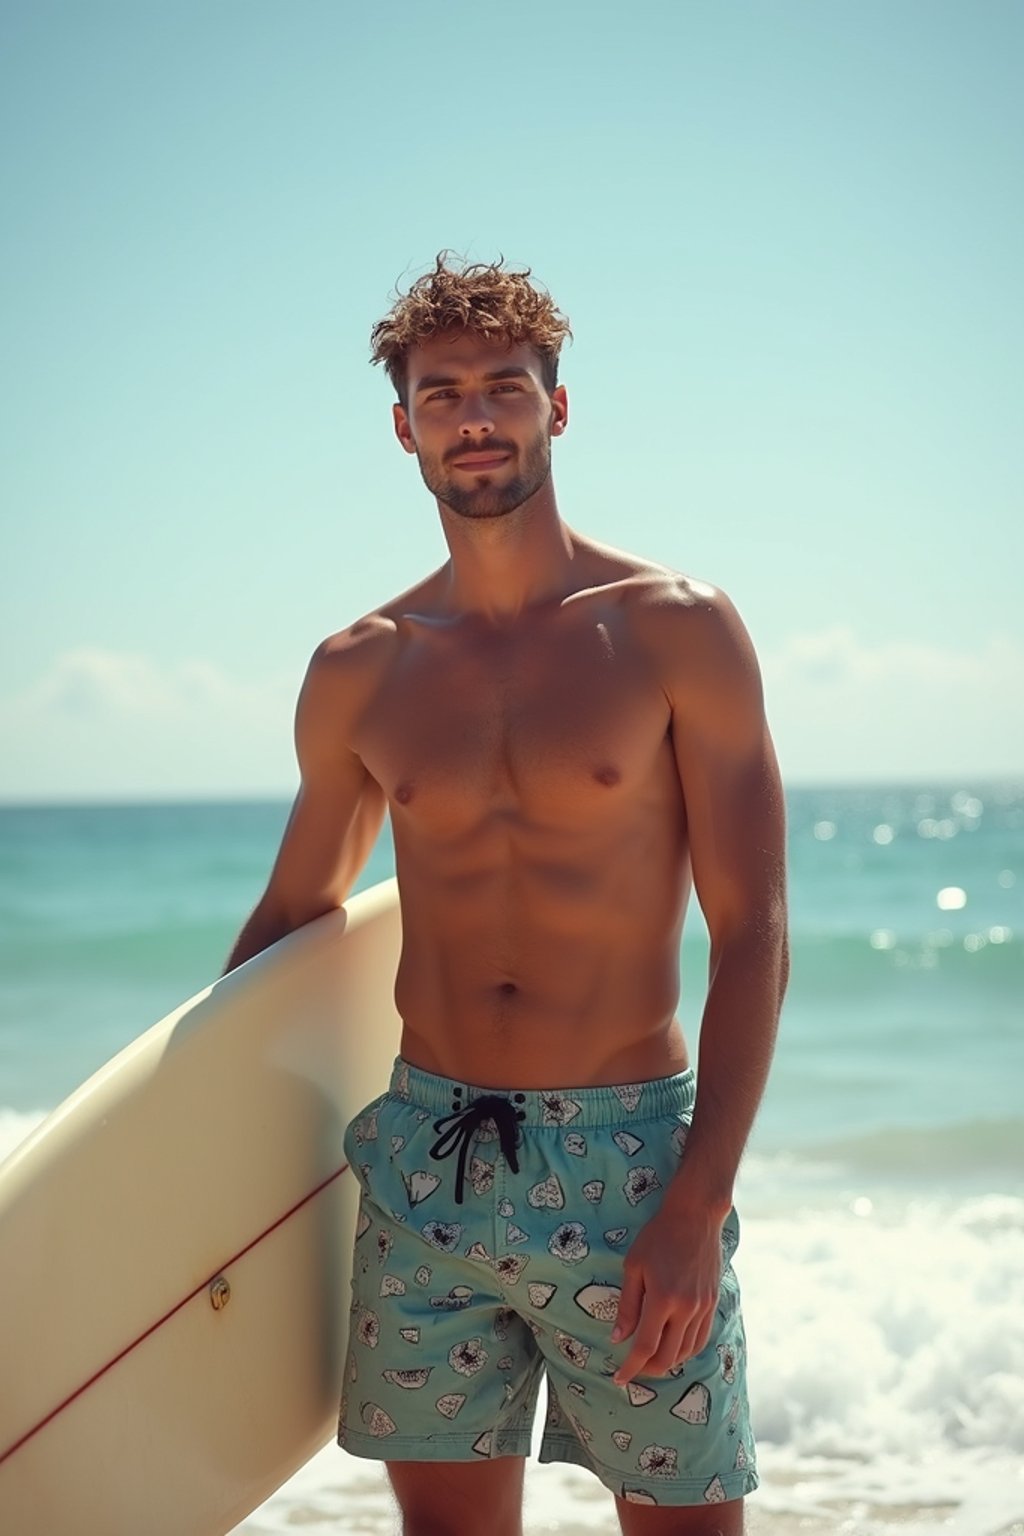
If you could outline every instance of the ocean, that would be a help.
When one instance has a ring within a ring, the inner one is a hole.
[[[743,1231],[735,1266],[741,1285],[750,1352],[750,1396],[763,1485],[749,1500],[753,1532],[912,1531],[924,1536],[1024,1536],[1024,782],[794,788],[788,791],[792,971],[771,1078],[741,1171],[736,1200]],[[277,803],[0,807],[0,1157],[11,1151],[47,1112],[136,1035],[215,978],[265,883],[290,807]],[[238,1529],[247,1536],[279,1536],[301,1523],[386,1532],[395,1521],[379,1470],[330,1446]],[[547,1467],[528,1473],[529,1531],[615,1530],[609,1498],[582,1473]],[[706,987],[709,943],[695,902],[682,941],[680,1018],[694,1048]],[[359,889],[393,873],[393,846],[386,826],[359,883]]]

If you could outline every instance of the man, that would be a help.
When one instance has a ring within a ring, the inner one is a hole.
[[[395,992],[404,1032],[390,1088],[348,1126],[345,1150],[363,1185],[339,1442],[354,1454],[386,1460],[408,1536],[513,1536],[520,1531],[523,1470],[542,1367],[549,1378],[543,1458],[588,1466],[613,1493],[625,1536],[737,1536],[745,1493],[758,1486],[745,1383],[745,1340],[731,1258],[739,1238],[732,1182],[766,1081],[788,969],[783,799],[754,648],[722,590],[581,536],[559,518],[551,474],[551,440],[566,431],[569,404],[556,370],[568,323],[524,273],[481,264],[455,271],[442,255],[373,331],[374,352],[397,388],[394,431],[435,499],[451,557],[427,578],[319,645],[297,702],[296,739],[302,782],[266,892],[238,941],[228,969],[345,900],[389,810],[403,903],[403,948]],[[677,1020],[679,941],[692,883],[711,932],[710,982],[701,1026],[699,1090]]]

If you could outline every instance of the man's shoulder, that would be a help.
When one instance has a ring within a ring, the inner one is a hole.
[[[338,671],[365,664],[378,654],[385,651],[397,632],[397,625],[383,608],[366,613],[343,628],[326,637],[315,650],[313,659],[325,669]]]
[[[623,557],[621,589],[625,603],[640,625],[656,637],[669,641],[683,632],[719,627],[736,612],[725,590],[700,577],[638,557]]]
[[[722,587],[688,573],[650,565],[626,583],[632,628],[653,660],[668,695],[678,697],[681,690],[715,691],[733,686],[758,668],[752,641],[732,599]]]
[[[401,618],[426,603],[441,574],[437,570],[397,596],[388,599],[322,641],[313,656],[336,670],[344,671],[386,662],[394,654],[399,636]]]

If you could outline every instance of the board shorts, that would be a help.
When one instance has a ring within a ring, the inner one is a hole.
[[[337,1442],[353,1455],[388,1461],[460,1461],[528,1455],[541,1375],[546,1374],[548,1400],[539,1460],[586,1466],[617,1496],[636,1503],[689,1506],[737,1499],[758,1486],[746,1388],[746,1349],[738,1286],[731,1262],[740,1238],[734,1208],[721,1229],[723,1275],[707,1347],[666,1376],[639,1376],[622,1388],[610,1378],[629,1352],[632,1338],[611,1345],[625,1256],[638,1230],[653,1216],[682,1156],[695,1096],[694,1070],[644,1083],[547,1091],[481,1089],[419,1070],[398,1058],[388,1091],[365,1107],[346,1128],[344,1149],[361,1188],[353,1267],[351,1316]]]

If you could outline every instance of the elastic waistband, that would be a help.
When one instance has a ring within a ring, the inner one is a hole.
[[[476,1098],[487,1096],[508,1097],[523,1127],[546,1127],[621,1126],[624,1121],[643,1121],[692,1111],[697,1083],[692,1066],[681,1073],[644,1082],[605,1086],[549,1089],[481,1087],[423,1071],[399,1057],[395,1059],[389,1093],[440,1116],[469,1107]]]

